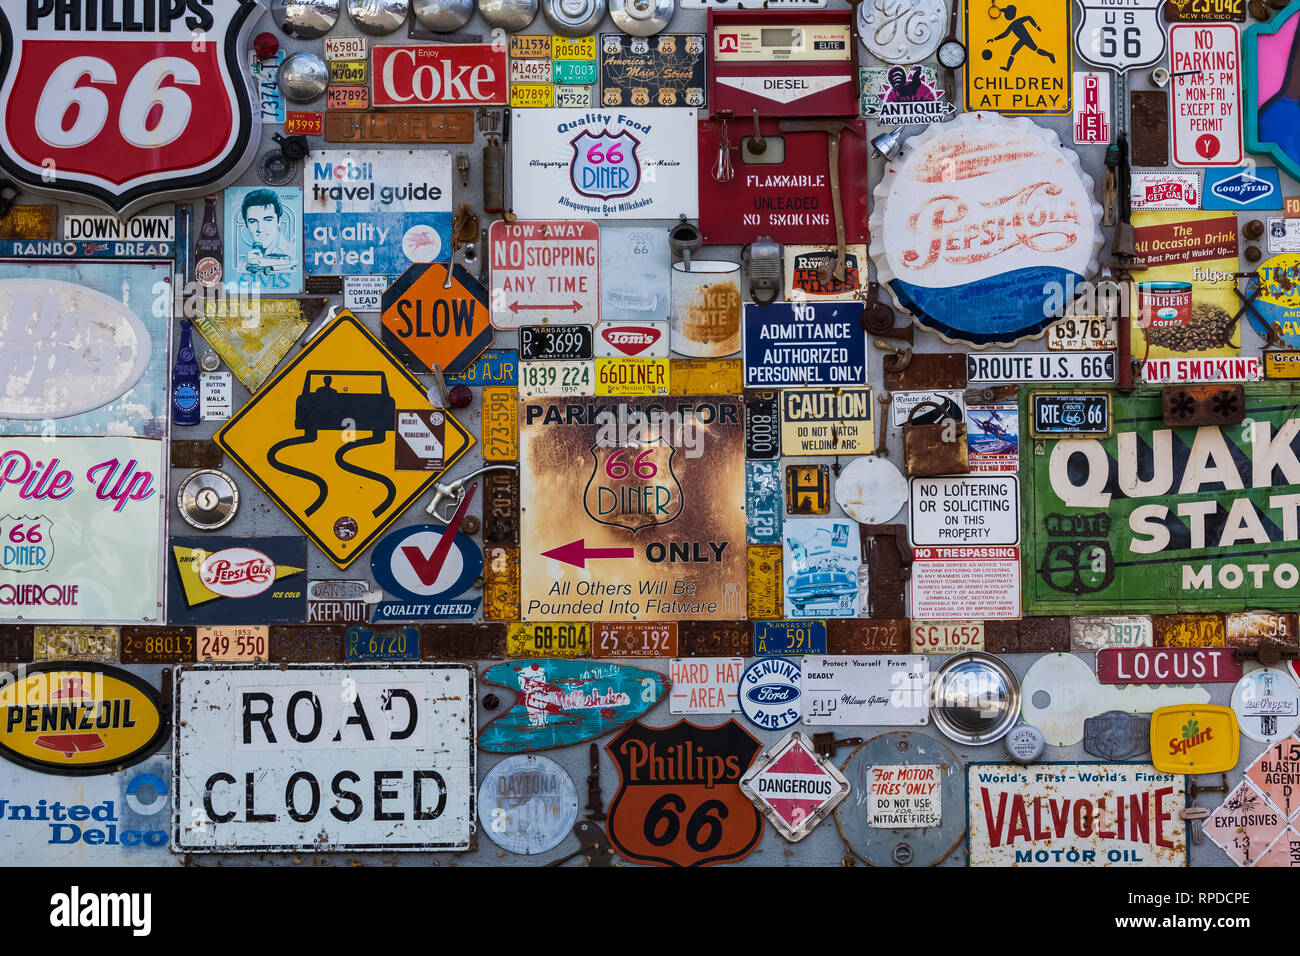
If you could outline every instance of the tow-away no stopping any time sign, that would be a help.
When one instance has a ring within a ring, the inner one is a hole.
[[[492,292],[492,323],[497,329],[516,330],[522,325],[547,324],[597,324],[599,320],[599,231],[595,222],[570,220],[548,221],[495,221],[489,231]]]

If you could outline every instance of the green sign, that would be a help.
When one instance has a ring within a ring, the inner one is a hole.
[[[1290,608],[1300,594],[1300,386],[1277,384],[1246,385],[1246,417],[1243,425],[1170,428],[1162,423],[1160,389],[1114,399],[1114,435],[1104,440],[1053,440],[1022,443],[1024,602],[1026,614],[1087,614]],[[1028,421],[1029,409],[1022,408],[1021,421]]]
[[[553,84],[594,84],[597,80],[597,65],[594,61],[557,60],[553,62]]]

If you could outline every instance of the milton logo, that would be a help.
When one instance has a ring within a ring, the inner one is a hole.
[[[155,690],[137,676],[113,667],[84,665],[75,668],[52,664],[27,666],[15,681],[0,689],[0,756],[26,767],[48,773],[79,775],[110,773],[138,762],[157,750],[170,731]]]
[[[1271,196],[1275,189],[1272,182],[1252,176],[1247,170],[1243,172],[1215,183],[1211,187],[1211,192],[1219,199],[1242,206]]]
[[[44,0],[0,8],[0,155],[0,170],[35,191],[69,195],[124,215],[169,195],[193,195],[224,184],[246,167],[259,141],[260,113],[253,108],[251,81],[244,61],[251,31],[264,9],[262,0],[179,0],[139,3],[92,0]],[[13,16],[16,7],[26,7],[25,15]]]
[[[584,494],[584,507],[589,517],[600,523],[633,531],[669,523],[680,515],[683,505],[683,491],[672,466],[676,449],[660,436],[650,441],[613,447],[596,444],[589,449],[594,461]]]
[[[626,130],[615,136],[603,128],[599,136],[585,130],[569,142],[574,152],[571,164],[571,182],[577,194],[603,200],[625,197],[634,193],[639,186],[641,174],[636,152],[641,142]]]
[[[762,745],[733,719],[717,727],[700,727],[683,720],[667,728],[630,724],[605,747],[619,771],[620,785],[609,809],[608,829],[611,845],[631,862],[677,867],[696,867],[736,861],[748,855],[758,843],[763,829],[763,817],[741,790],[740,781]]]

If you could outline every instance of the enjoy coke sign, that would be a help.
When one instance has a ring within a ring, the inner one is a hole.
[[[419,107],[433,105],[505,105],[508,101],[508,77],[507,56],[504,50],[495,50],[492,44],[374,46],[372,57],[374,107]]]
[[[237,547],[223,549],[208,555],[201,563],[198,573],[202,584],[214,593],[227,597],[238,598],[254,596],[266,590],[276,579],[276,566],[264,553],[250,548]]]

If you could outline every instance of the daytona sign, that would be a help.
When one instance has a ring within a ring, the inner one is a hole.
[[[372,57],[375,107],[415,107],[439,104],[476,105],[502,105],[508,102],[508,78],[507,57],[504,48],[498,51],[491,44],[425,45],[374,46]]]
[[[0,10],[0,111],[5,120],[0,132],[0,170],[30,189],[92,202],[123,215],[167,197],[204,193],[232,181],[247,165],[259,140],[260,115],[254,108],[249,76],[241,61],[253,26],[264,9],[261,0],[178,0],[137,4],[124,0],[75,0],[57,3],[28,3],[25,17]]]

